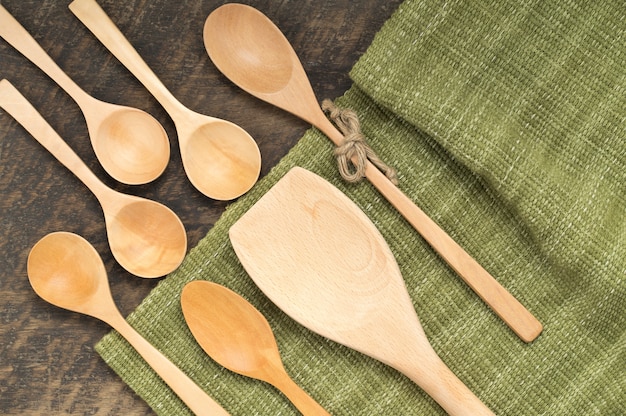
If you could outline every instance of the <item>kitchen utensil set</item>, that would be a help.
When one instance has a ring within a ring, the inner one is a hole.
[[[372,222],[349,198],[319,176],[300,168],[293,168],[231,227],[229,234],[236,255],[256,285],[289,316],[314,332],[377,359],[408,376],[452,415],[487,415],[493,413],[450,370],[432,348],[422,328],[392,252]],[[165,87],[95,0],[76,0],[68,7],[127,68],[128,68],[164,107],[176,125],[183,167],[191,183],[203,194],[216,200],[231,200],[247,192],[259,178],[261,160],[259,149],[249,134],[233,123],[200,114],[185,107]],[[149,278],[162,276],[178,268],[187,251],[185,227],[175,213],[160,203],[114,191],[100,181],[14,86],[6,80],[0,81],[0,105],[92,191],[102,206],[110,247],[115,258],[129,273]],[[244,90],[313,124],[339,146],[344,138],[322,112],[300,61],[282,33],[265,15],[250,6],[229,3],[216,9],[205,21],[204,41],[208,54],[219,70]],[[35,292],[51,304],[100,319],[119,331],[195,414],[229,414],[193,381],[135,331],[120,314],[111,297],[105,269],[96,250],[82,237],[64,231],[47,235],[34,245],[28,259],[28,277]],[[325,415],[329,414],[290,378],[283,366],[271,328],[261,313],[241,296],[220,285],[202,281],[189,282],[180,293],[183,316],[198,344],[217,362],[232,371],[270,383],[283,392],[304,415]],[[163,172],[170,158],[169,140],[159,122],[141,110],[99,101],[78,87],[54,62],[20,24],[0,4],[0,35],[68,92],[83,112],[95,154],[107,173],[120,182],[136,185],[153,181]],[[538,320],[373,165],[368,162],[365,176],[484,301],[527,343],[535,339],[543,329]]]

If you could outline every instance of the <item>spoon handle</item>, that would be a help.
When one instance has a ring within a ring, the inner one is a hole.
[[[532,342],[542,332],[542,324],[509,292],[439,226],[381,173],[375,166],[368,162],[366,173],[367,178],[422,236],[449,265],[470,287],[510,328],[517,336],[525,342]]]
[[[396,186],[392,184],[384,174],[368,161],[365,173],[366,177],[374,186],[380,192],[448,264],[493,311],[525,342],[530,342],[537,338],[543,328],[541,323],[509,292],[496,280],[471,256]],[[330,122],[320,110],[314,124],[330,138],[338,146],[343,140],[343,136]]]
[[[95,0],[75,0],[68,7],[77,17],[101,42],[151,93],[161,104],[171,116],[186,110],[164,85],[122,33]]]
[[[99,200],[102,195],[109,190],[95,175],[78,156],[56,132],[26,98],[7,80],[4,79],[0,81],[0,106],[25,128],[32,136],[77,177],[95,194]]]
[[[291,379],[287,373],[282,370],[280,372],[276,372],[277,375],[275,380],[271,380],[271,384],[281,391],[304,416],[329,416],[329,413],[318,403],[311,397],[297,384]]]
[[[107,323],[122,335],[163,380],[196,415],[210,415],[225,416],[230,414],[224,409],[196,384],[181,370],[176,366],[165,356],[144,338],[117,312],[107,317]]]
[[[17,20],[0,4],[0,36],[18,51],[43,71],[74,99],[78,104],[86,97],[90,98],[52,59],[43,49],[39,44]]]

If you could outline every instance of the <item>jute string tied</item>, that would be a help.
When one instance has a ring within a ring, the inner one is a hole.
[[[398,185],[397,171],[383,162],[376,154],[367,143],[364,136],[361,131],[359,120],[357,114],[353,111],[349,109],[341,109],[334,104],[331,100],[325,99],[322,103],[322,108],[329,116],[342,133],[344,137],[343,143],[335,148],[334,153],[338,164],[338,168],[343,179],[349,182],[354,183],[360,181],[365,175],[365,171],[368,160],[378,168],[394,185]]]

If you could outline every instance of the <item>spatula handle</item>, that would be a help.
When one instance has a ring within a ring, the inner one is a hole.
[[[473,258],[396,186],[390,182],[384,174],[368,161],[365,173],[366,177],[374,186],[422,236],[431,246],[448,264],[493,311],[525,342],[531,342],[540,334],[543,328],[541,323],[509,292],[496,280]],[[322,115],[315,120],[315,125],[327,135],[338,146],[343,140],[342,134]]]
[[[441,360],[433,351],[432,356],[420,356],[416,358],[411,367],[406,368],[396,367],[403,373],[416,383],[438,403],[450,416],[494,416],[494,414]]]
[[[196,415],[217,416],[227,416],[230,414],[209,396],[183,372],[176,366],[165,356],[131,327],[121,315],[117,314],[106,320],[111,326],[123,336],[152,368]]]

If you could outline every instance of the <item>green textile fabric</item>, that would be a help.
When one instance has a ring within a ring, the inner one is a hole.
[[[622,1],[462,1],[406,0],[377,35],[373,43],[351,72],[355,84],[337,104],[354,109],[360,116],[364,133],[381,158],[399,170],[400,188],[544,323],[544,332],[530,345],[519,340],[367,182],[350,185],[339,179],[329,140],[312,128],[270,174],[229,208],[207,236],[191,251],[179,269],[162,281],[127,320],[233,415],[298,414],[294,407],[275,389],[262,382],[236,375],[220,367],[204,354],[185,325],[180,306],[180,293],[184,284],[197,278],[218,282],[243,295],[267,317],[275,333],[288,373],[333,415],[424,415],[445,414],[437,404],[405,377],[382,364],[308,331],[287,317],[259,291],[238,262],[227,237],[228,228],[292,166],[302,166],[328,179],[360,206],[380,230],[395,255],[424,329],[435,350],[459,378],[497,415],[626,415],[626,21]],[[190,412],[114,331],[96,346],[103,359],[160,415],[182,415]]]

